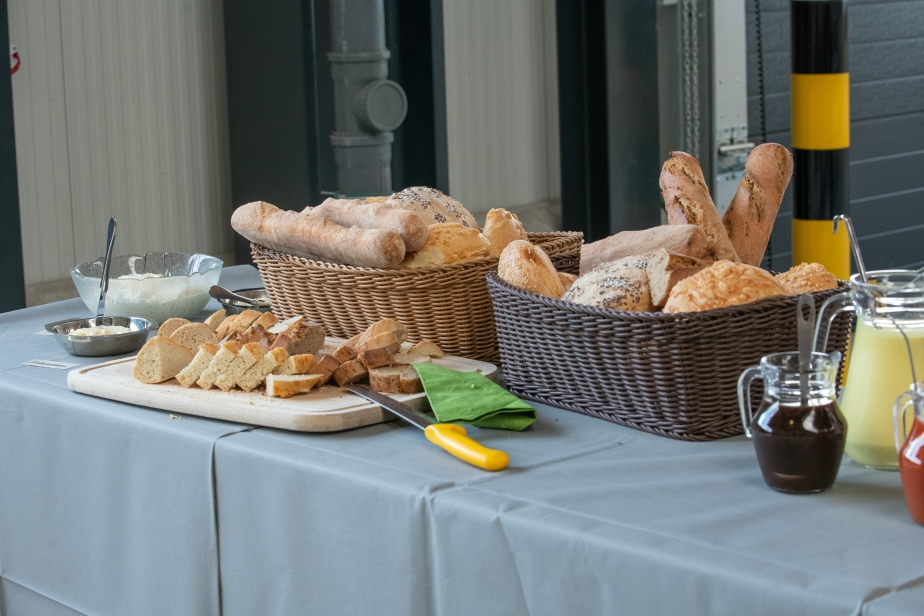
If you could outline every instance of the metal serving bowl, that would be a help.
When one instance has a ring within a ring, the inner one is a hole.
[[[138,317],[101,317],[63,320],[45,325],[46,331],[50,332],[61,346],[72,355],[93,357],[118,355],[133,352],[143,346],[151,332],[157,330],[157,324],[150,320]],[[130,328],[132,331],[120,334],[93,336],[74,336],[69,334],[75,330],[95,326],[121,326]]]
[[[218,300],[229,314],[238,314],[248,309],[263,312],[267,312],[271,310],[271,304],[265,288],[251,288],[233,291],[236,294],[253,299],[255,303],[251,304],[220,298]]]

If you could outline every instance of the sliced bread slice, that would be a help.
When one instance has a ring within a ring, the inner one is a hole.
[[[266,377],[266,392],[268,396],[287,398],[299,393],[306,393],[319,384],[323,378],[322,375],[313,374],[309,375],[279,375],[271,374]]]
[[[235,341],[227,341],[221,345],[221,347],[200,377],[197,381],[197,385],[206,390],[210,389],[218,378],[233,362],[242,348],[241,344]]]
[[[189,320],[181,318],[169,318],[161,324],[156,335],[169,338],[176,330],[185,325],[190,323]]]
[[[241,376],[236,379],[235,383],[244,391],[249,392],[262,384],[266,376],[270,374],[274,369],[285,362],[288,358],[288,352],[284,349],[274,349],[268,352],[245,372]]]
[[[195,354],[201,345],[207,343],[217,344],[219,339],[209,326],[203,323],[190,323],[180,327],[171,334],[170,339],[185,347]]]
[[[204,322],[213,331],[217,331],[218,328],[225,319],[227,314],[225,309],[220,309],[208,317]]]
[[[370,388],[376,391],[384,393],[418,393],[423,391],[422,383],[415,368],[409,364],[371,369],[369,373]]]
[[[303,354],[288,357],[287,361],[273,370],[273,374],[280,375],[289,375],[308,374],[311,369],[316,363],[314,354]]]
[[[189,364],[193,358],[192,352],[166,337],[156,336],[148,340],[137,355],[133,369],[133,376],[138,380],[144,383],[159,383],[173,378]]]
[[[440,358],[444,357],[444,354],[441,348],[433,342],[428,340],[422,340],[409,349],[406,353],[413,355],[423,355]]]
[[[199,348],[191,363],[184,368],[181,372],[176,375],[176,379],[183,387],[188,388],[195,384],[198,379],[199,379],[221,347],[217,344],[209,343],[204,343]]]
[[[335,371],[332,376],[341,388],[345,385],[359,382],[365,379],[368,375],[368,370],[360,360],[351,360],[340,365]]]
[[[223,371],[218,376],[214,384],[220,389],[227,392],[234,388],[236,382],[245,372],[265,355],[267,351],[265,346],[259,343],[248,343],[243,345],[241,350],[237,355],[233,362]]]

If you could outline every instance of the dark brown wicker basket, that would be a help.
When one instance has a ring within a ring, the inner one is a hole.
[[[281,318],[303,314],[325,325],[328,335],[348,338],[364,330],[372,323],[383,318],[395,318],[407,327],[409,340],[416,341],[427,339],[438,343],[447,354],[494,362],[499,359],[491,300],[487,291],[484,273],[497,266],[498,257],[484,257],[437,267],[390,270],[358,267],[310,260],[278,252],[256,244],[251,244],[252,255],[261,275],[275,314]],[[579,257],[583,237],[580,232],[529,233],[530,241],[544,249],[557,267],[573,268]]]
[[[690,441],[714,440],[743,433],[737,401],[737,381],[742,371],[770,353],[797,350],[796,317],[797,297],[770,298],[751,304],[696,313],[637,313],[585,306],[548,298],[516,288],[499,278],[495,270],[487,274],[488,286],[493,302],[505,382],[511,391],[524,398],[554,405],[659,435]],[[844,352],[852,317],[844,313],[834,321],[827,350]],[[814,293],[817,308],[839,289]],[[759,387],[751,391],[756,405]]]

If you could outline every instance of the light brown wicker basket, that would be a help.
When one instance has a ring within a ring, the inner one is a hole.
[[[363,268],[310,260],[278,252],[256,244],[251,244],[252,255],[263,280],[275,314],[281,318],[302,314],[325,325],[328,335],[348,338],[366,329],[371,323],[383,318],[395,318],[408,328],[409,341],[428,339],[438,343],[447,354],[494,362],[499,359],[492,303],[487,290],[485,273],[498,265],[498,257],[485,257],[437,267],[397,270]],[[583,238],[580,232],[529,233],[530,241],[543,248],[555,264],[573,263],[578,259]]]

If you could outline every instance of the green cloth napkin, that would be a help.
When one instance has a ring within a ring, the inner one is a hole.
[[[449,369],[430,363],[419,363],[414,365],[420,377],[434,413],[439,422],[460,422],[469,423],[480,428],[502,429],[520,431],[532,424],[538,418],[534,408],[477,372],[461,372]]]

